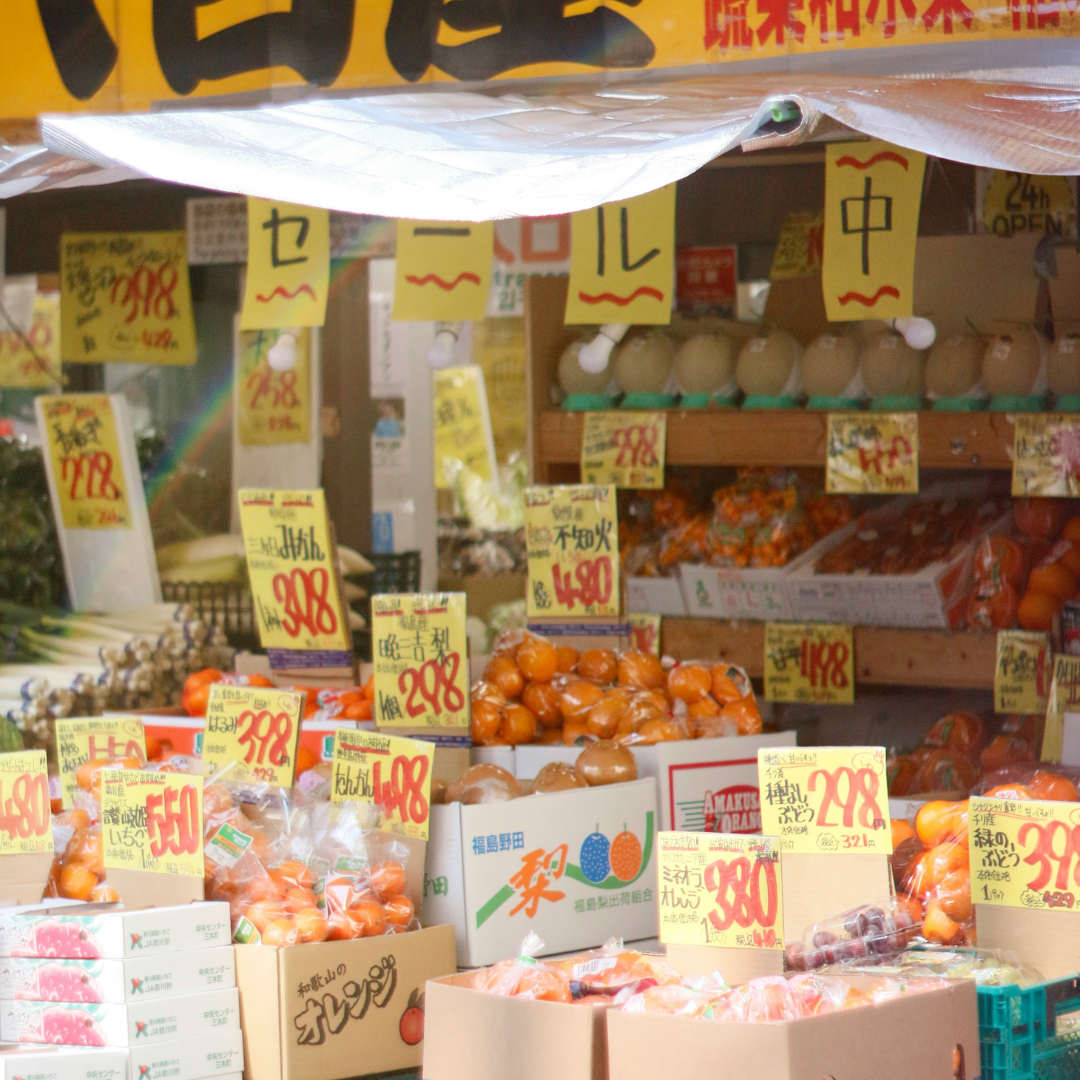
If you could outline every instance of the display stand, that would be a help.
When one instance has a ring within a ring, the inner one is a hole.
[[[887,898],[890,894],[889,857],[879,854],[783,853],[781,857],[783,887],[783,921],[786,940],[801,940],[804,929],[819,921],[864,904]]]
[[[762,976],[782,975],[784,971],[784,951],[780,949],[745,949],[671,943],[666,946],[668,961],[679,974],[690,978],[707,977],[718,971],[730,986],[736,986]]]

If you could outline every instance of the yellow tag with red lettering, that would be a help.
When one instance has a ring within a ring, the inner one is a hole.
[[[581,455],[581,477],[584,484],[612,484],[618,488],[660,489],[664,487],[664,473],[666,434],[666,412],[623,412],[586,412]]]
[[[72,808],[74,794],[79,788],[76,777],[79,767],[87,762],[117,758],[134,758],[141,765],[146,763],[145,735],[142,721],[133,717],[97,717],[93,718],[64,718],[55,720],[59,774],[61,781],[64,808]]]
[[[289,371],[277,371],[270,366],[268,355],[279,339],[278,331],[258,330],[240,332],[239,376],[236,391],[238,438],[241,446],[260,446],[310,442],[311,374],[310,358],[311,330],[304,328],[294,332],[296,363]]]
[[[1080,832],[1080,803],[1063,801],[1018,801],[972,797],[969,804],[968,835],[972,898],[975,903],[1032,909],[1075,911],[1080,897],[1080,846],[1076,839]]]
[[[639,613],[630,613],[627,618],[630,625],[634,648],[641,652],[657,656],[661,655],[661,616],[657,614]]]
[[[305,700],[305,693],[272,688],[212,684],[208,700],[202,756],[212,773],[234,763],[251,775],[276,787],[291,788],[295,774],[296,755]]]
[[[660,832],[658,836],[660,942],[752,949],[784,949],[780,849],[778,837],[688,832]]]
[[[778,702],[826,704],[851,704],[854,700],[854,655],[852,627],[847,625],[792,623],[766,623],[764,642],[764,683],[766,700]]]
[[[830,493],[883,493],[896,494],[917,493],[919,489],[918,442],[918,413],[829,413],[828,418],[828,436],[826,474],[826,491]]]
[[[0,854],[26,854],[54,851],[46,754],[45,750],[26,750],[0,754]]]
[[[1044,714],[1047,710],[1050,673],[1049,667],[1051,654],[1047,633],[1017,630],[998,630],[994,682],[994,712],[1014,714]]]
[[[60,338],[60,310],[59,293],[36,293],[33,305],[33,323],[26,339],[33,348],[27,347],[22,338],[12,330],[0,331],[0,387],[19,388],[44,388],[62,385]]]
[[[884,747],[839,747],[793,748],[759,749],[758,762],[762,833],[781,837],[783,852],[802,853],[891,854],[892,848]]]
[[[1080,471],[1076,449],[1080,444],[1080,414],[1046,413],[1018,413],[1015,418],[1013,463],[1011,492],[1013,496],[1075,497],[1080,494]]]
[[[823,211],[794,211],[787,215],[777,243],[769,276],[770,282],[812,276],[821,272],[824,223]]]
[[[203,777],[188,774],[107,769],[102,772],[102,832],[105,869],[140,870],[156,873],[200,878],[204,876],[202,795]]]
[[[331,798],[334,803],[353,801],[372,803],[378,808],[380,830],[427,841],[429,832],[431,779],[434,761],[434,743],[371,732],[340,728],[335,737]]]

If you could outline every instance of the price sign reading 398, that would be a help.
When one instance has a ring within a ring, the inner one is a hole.
[[[213,772],[231,763],[237,763],[252,775],[278,787],[292,787],[296,761],[296,752],[305,697],[304,693],[276,689],[215,684],[210,688],[202,757]]]

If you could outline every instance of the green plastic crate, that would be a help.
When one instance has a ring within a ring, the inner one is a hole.
[[[1057,1018],[1080,1010],[1080,977],[1073,977],[1022,988],[1016,986],[980,987],[977,994],[980,1034],[982,1080],[1078,1080],[1080,1076],[1080,1030],[1057,1036]]]

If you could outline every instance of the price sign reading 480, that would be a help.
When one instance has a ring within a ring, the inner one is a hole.
[[[780,836],[784,853],[891,854],[892,846],[885,764],[885,748],[849,747],[791,748],[758,751],[758,766],[763,834]]]
[[[254,776],[278,787],[292,787],[296,762],[296,753],[305,698],[304,693],[277,689],[233,686],[216,684],[211,687],[208,704],[202,757],[213,772],[235,762]]]
[[[470,726],[467,639],[465,630],[466,598],[464,593],[435,594],[377,595],[372,599],[372,623],[375,690],[375,718],[379,727],[423,728],[451,728]]]
[[[525,520],[528,561],[527,611],[529,616],[617,616],[620,610],[619,559],[615,486],[603,485],[565,485],[525,488]]]
[[[0,754],[0,854],[26,854],[54,851],[46,759],[44,749]]]

